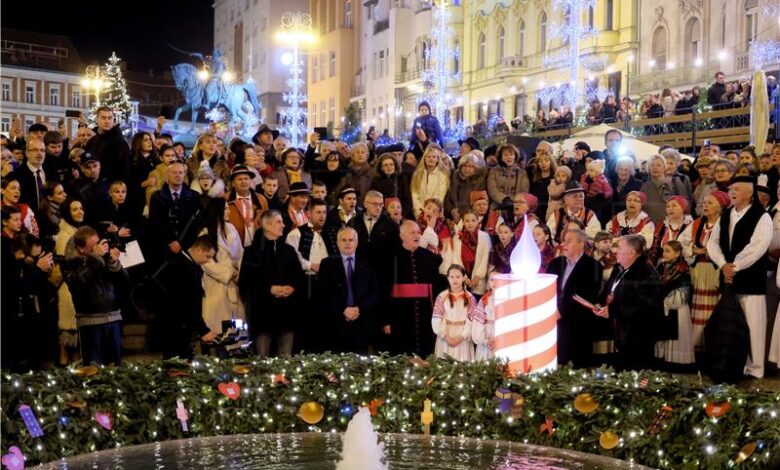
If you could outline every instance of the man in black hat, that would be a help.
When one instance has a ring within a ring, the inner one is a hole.
[[[277,159],[273,145],[274,140],[279,136],[279,131],[271,129],[267,124],[262,124],[252,138],[252,142],[265,150],[265,161],[276,169],[280,164]]]
[[[553,213],[546,222],[551,231],[554,239],[559,243],[561,243],[566,224],[575,219],[583,225],[585,231],[590,238],[594,238],[595,236],[602,228],[601,224],[593,211],[586,208],[584,204],[585,196],[585,191],[577,182],[569,180],[563,193],[564,207]]]
[[[766,313],[766,254],[771,242],[773,231],[771,218],[757,201],[754,188],[755,180],[748,176],[739,176],[732,179],[729,189],[729,194],[732,204],[731,208],[724,210],[714,227],[707,245],[707,250],[711,260],[720,269],[721,288],[729,288],[740,302],[750,333],[750,356],[745,367],[745,374],[760,378],[764,376],[764,362],[767,322]]]
[[[254,174],[246,165],[235,165],[230,176],[232,189],[228,197],[228,220],[236,227],[244,247],[251,245],[254,234],[257,227],[255,222],[257,217],[269,209],[265,198],[259,198],[252,187]]]
[[[336,246],[337,233],[340,228],[348,225],[353,218],[357,217],[357,192],[353,187],[347,186],[340,190],[338,194],[338,205],[330,210],[328,213],[323,233],[327,243]]]
[[[461,157],[467,154],[473,150],[481,150],[480,145],[476,138],[470,136],[462,140],[457,140],[460,146],[459,157]]]
[[[310,198],[310,189],[304,182],[296,182],[291,184],[288,193],[288,197],[281,215],[284,223],[284,233],[285,237],[292,230],[308,223],[308,217],[306,214],[306,208]]]

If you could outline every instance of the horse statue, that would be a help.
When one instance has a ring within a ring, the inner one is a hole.
[[[234,126],[238,119],[248,123],[249,116],[243,109],[244,102],[249,101],[257,117],[260,113],[260,107],[255,86],[252,81],[246,81],[242,84],[222,83],[220,93],[214,93],[214,88],[207,88],[208,83],[198,78],[196,67],[189,63],[181,63],[171,67],[174,81],[177,89],[181,92],[185,99],[185,104],[177,108],[174,118],[174,126],[178,129],[178,119],[182,111],[191,110],[192,123],[188,132],[193,133],[199,112],[203,108],[212,109],[218,106],[224,107],[231,115],[230,123]]]

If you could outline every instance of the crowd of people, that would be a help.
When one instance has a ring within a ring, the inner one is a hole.
[[[139,132],[126,141],[109,108],[98,109],[96,128],[81,127],[71,140],[39,123],[2,141],[2,249],[3,279],[2,368],[19,370],[69,362],[79,355],[85,363],[120,363],[121,322],[136,315],[133,291],[140,284],[150,285],[163,357],[192,357],[196,343],[208,350],[227,329],[246,322],[257,355],[282,355],[296,351],[389,352],[478,360],[493,357],[495,315],[492,291],[495,275],[511,273],[510,255],[521,234],[528,229],[542,256],[541,272],[558,274],[558,361],[585,368],[607,362],[621,369],[674,366],[689,367],[720,338],[704,333],[722,293],[737,298],[741,317],[717,315],[718,321],[746,322],[749,332],[744,374],[762,378],[767,352],[772,363],[780,360],[780,322],[769,332],[777,306],[776,274],[780,249],[779,183],[780,143],[758,156],[753,148],[723,153],[714,145],[704,147],[692,161],[671,147],[641,163],[621,147],[622,133],[609,130],[601,152],[582,142],[558,156],[549,142],[540,142],[531,156],[509,143],[482,151],[476,138],[465,138],[456,157],[443,153],[439,125],[423,102],[410,146],[322,140],[313,132],[305,149],[292,148],[279,132],[263,124],[249,142],[236,138],[227,143],[206,132],[198,138],[190,155],[170,135]]]

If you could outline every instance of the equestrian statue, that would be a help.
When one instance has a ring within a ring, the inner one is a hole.
[[[213,55],[204,55],[200,53],[187,53],[192,57],[196,57],[202,61],[208,74],[208,78],[201,78],[196,67],[189,63],[180,63],[171,67],[176,87],[184,97],[186,103],[177,109],[174,118],[174,125],[178,129],[178,119],[181,112],[191,110],[192,123],[188,132],[193,133],[199,112],[203,108],[210,110],[220,106],[224,108],[231,114],[230,122],[233,127],[239,119],[244,122],[248,122],[249,116],[243,109],[244,103],[248,101],[251,105],[256,116],[260,116],[260,107],[254,82],[250,79],[241,84],[228,82],[225,76],[227,65],[221,49],[215,48]]]

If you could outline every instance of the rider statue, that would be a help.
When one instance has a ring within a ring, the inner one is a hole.
[[[225,91],[224,85],[222,81],[222,76],[227,68],[227,63],[222,51],[220,48],[215,48],[213,54],[204,57],[202,53],[190,53],[190,57],[195,57],[201,60],[205,65],[209,72],[209,81],[206,87],[206,96],[208,104],[215,105],[221,101],[224,97]]]

